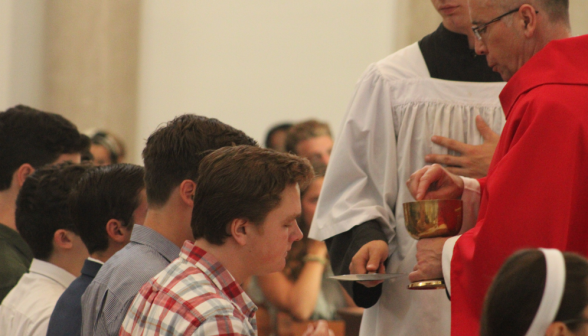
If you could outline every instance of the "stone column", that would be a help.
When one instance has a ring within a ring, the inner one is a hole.
[[[138,44],[140,9],[140,0],[87,0],[65,1],[46,1],[46,20],[44,44],[43,109],[61,114],[76,124],[82,132],[93,127],[103,128],[112,132],[122,138],[127,148],[127,158],[133,158],[132,153],[137,149],[133,148],[136,130],[138,67]]]

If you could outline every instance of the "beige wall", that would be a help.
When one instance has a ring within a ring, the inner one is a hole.
[[[74,1],[48,1],[46,10],[43,106],[50,111],[57,111],[71,120],[83,131],[91,127],[105,128],[122,137],[131,153],[135,153],[134,142],[136,135],[137,70],[138,56],[139,17],[140,2],[136,0],[78,0]]]
[[[251,136],[261,141],[270,126],[279,122],[300,120],[313,117],[329,122],[335,130],[338,128],[358,78],[368,65],[392,52],[394,38],[392,24],[393,1],[322,0],[280,1],[255,0],[241,1],[186,1],[164,2],[157,0],[146,0],[142,6],[139,91],[139,131],[136,142],[136,148],[143,146],[145,138],[161,123],[183,113],[194,113],[216,118],[241,129]]]

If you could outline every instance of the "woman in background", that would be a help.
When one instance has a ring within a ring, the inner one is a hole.
[[[327,249],[324,242],[309,239],[308,234],[324,178],[326,166],[321,164],[314,164],[316,178],[306,189],[301,191],[301,198],[302,214],[298,223],[304,235],[302,240],[294,242],[286,260],[286,265],[283,271],[259,277],[257,280],[265,298],[268,302],[280,310],[288,312],[292,317],[298,320],[313,320],[320,319],[333,320],[338,318],[337,309],[349,306],[353,304],[350,298],[347,297],[337,280],[327,279],[333,274],[328,259]]]
[[[125,151],[124,144],[119,139],[109,132],[102,130],[95,130],[87,133],[91,140],[91,144],[90,151],[93,157],[94,166],[104,166],[119,163],[123,163],[125,159]]]
[[[562,253],[555,249],[531,249],[520,251],[514,254],[505,262],[493,282],[486,296],[481,324],[481,336],[505,335],[522,336],[588,335],[588,261],[577,254],[566,252]]]

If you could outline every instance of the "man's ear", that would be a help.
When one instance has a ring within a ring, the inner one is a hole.
[[[35,171],[35,170],[30,164],[26,163],[24,164],[23,164],[15,171],[13,179],[13,183],[16,182],[18,186],[19,190],[21,188],[25,181],[28,176],[32,175]]]
[[[524,26],[523,34],[528,38],[533,36],[535,32],[537,25],[537,14],[535,8],[530,5],[526,4],[522,5],[519,11],[522,17],[522,22],[521,22]]]
[[[230,234],[235,240],[239,245],[244,246],[247,242],[248,235],[252,234],[251,233],[251,223],[245,219],[238,218],[233,220],[230,224],[229,230]]]
[[[123,223],[119,220],[115,219],[111,219],[107,222],[106,227],[106,231],[109,237],[114,241],[118,243],[125,243],[126,241],[126,234],[127,228],[123,226]]]
[[[557,322],[555,322],[551,323],[548,327],[545,335],[548,336],[561,336],[566,335],[565,331],[567,330],[567,327],[564,323],[555,321]]]
[[[180,185],[179,189],[180,191],[180,195],[183,202],[191,207],[193,207],[194,203],[193,200],[196,189],[196,184],[194,181],[190,180],[184,180]]]
[[[73,239],[75,234],[71,231],[64,229],[60,229],[54,232],[53,241],[55,247],[60,249],[63,250],[68,250],[73,248]]]

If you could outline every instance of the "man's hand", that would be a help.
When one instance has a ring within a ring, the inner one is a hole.
[[[385,273],[384,261],[388,258],[388,244],[381,240],[373,240],[362,246],[358,252],[354,256],[349,267],[350,274]],[[382,279],[378,281],[367,281],[357,282],[367,287],[373,287],[383,282]]]
[[[447,165],[447,170],[454,174],[474,178],[481,178],[487,175],[489,166],[500,137],[497,133],[493,132],[489,126],[485,122],[479,114],[476,118],[476,124],[477,128],[484,140],[483,144],[479,145],[469,145],[449,138],[438,136],[434,136],[430,139],[436,144],[445,147],[461,154],[461,156],[457,156],[437,154],[425,155],[425,161],[429,163],[435,163]]]
[[[323,320],[319,320],[316,325],[316,326],[311,323],[309,323],[307,329],[302,336],[334,336],[334,332],[333,331],[329,329],[327,322]]]
[[[438,164],[435,164],[431,166],[426,166],[418,170],[410,176],[409,180],[406,183],[409,190],[416,200],[433,199],[459,199],[463,193],[464,187],[464,183],[462,179],[456,175],[452,174]]]
[[[443,246],[448,237],[441,238],[432,238],[422,239],[417,242],[417,251],[416,256],[417,260],[417,264],[409,275],[409,280],[412,282],[423,280],[430,280],[443,278],[442,268],[442,264],[441,260],[442,256]]]

